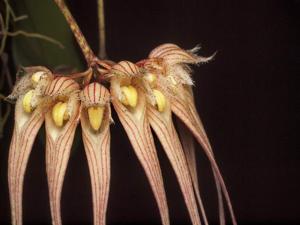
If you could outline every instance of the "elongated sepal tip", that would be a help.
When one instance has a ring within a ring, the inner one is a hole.
[[[166,104],[166,99],[163,93],[160,91],[156,89],[153,89],[153,93],[155,97],[157,108],[159,112],[163,112],[165,110]]]
[[[105,108],[100,106],[95,106],[97,107],[89,107],[88,110],[88,115],[91,127],[96,131],[98,131],[101,126],[103,118]]]
[[[123,96],[121,100],[122,103],[127,106],[136,107],[138,100],[138,94],[136,88],[130,85],[128,86],[122,86],[121,88]]]

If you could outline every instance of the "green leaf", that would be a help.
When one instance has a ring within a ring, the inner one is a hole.
[[[12,5],[15,13],[18,16],[26,14],[28,18],[14,23],[14,31],[21,30],[28,32],[41,34],[59,41],[64,47],[63,49],[58,45],[42,39],[31,37],[27,37],[19,35],[12,38],[12,52],[14,61],[16,67],[21,66],[31,66],[36,65],[45,66],[53,70],[59,68],[68,68],[77,71],[83,70],[85,66],[84,60],[71,31],[64,17],[59,10],[53,0],[14,0]]]

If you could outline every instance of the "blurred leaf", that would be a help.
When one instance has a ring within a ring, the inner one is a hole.
[[[17,66],[27,66],[38,65],[45,66],[52,70],[59,67],[62,68],[67,68],[78,71],[83,69],[85,65],[84,60],[71,31],[65,19],[54,2],[53,0],[13,0],[12,4],[14,12],[18,15],[27,15],[28,18],[14,23],[14,31],[21,30],[41,34],[53,38],[61,43],[65,48],[60,48],[59,46],[48,41],[30,37],[18,36],[12,38],[12,52],[16,68]]]

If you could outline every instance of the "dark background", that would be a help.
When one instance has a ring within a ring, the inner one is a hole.
[[[135,61],[146,57],[149,51],[161,43],[171,42],[188,49],[198,44],[202,45],[201,55],[208,56],[217,51],[214,61],[194,69],[195,86],[194,90],[198,108],[229,190],[237,218],[240,224],[300,224],[299,195],[299,156],[298,151],[291,139],[297,137],[290,132],[292,111],[289,81],[291,76],[296,73],[296,62],[299,67],[299,17],[300,1],[257,1],[177,0],[127,1],[106,0],[107,44],[108,55],[115,61],[124,59]],[[154,199],[143,172],[131,148],[123,129],[114,113],[113,117],[116,123],[111,127],[112,137],[112,174],[111,189],[108,210],[108,224],[159,224],[160,220]],[[64,224],[92,224],[92,202],[86,158],[80,140],[79,147],[73,150],[65,180],[62,198],[62,217]],[[25,178],[24,197],[24,224],[51,224],[44,160],[44,148],[38,140],[32,152]],[[162,167],[170,210],[171,224],[190,224],[189,219],[174,174],[159,144],[157,145]],[[68,0],[71,10],[87,38],[93,49],[97,51],[97,28],[96,1]],[[0,145],[0,224],[9,224],[9,207],[7,181],[7,159],[9,143],[12,131],[12,115],[10,124],[6,126],[6,134]],[[217,222],[216,194],[209,166],[198,145],[199,173],[202,193],[211,225]]]

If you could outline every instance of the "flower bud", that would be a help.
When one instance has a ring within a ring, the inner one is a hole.
[[[123,95],[121,99],[120,100],[124,105],[128,106],[128,105],[134,108],[135,107],[136,107],[138,99],[138,94],[136,88],[130,85],[128,86],[122,86],[121,89]]]

